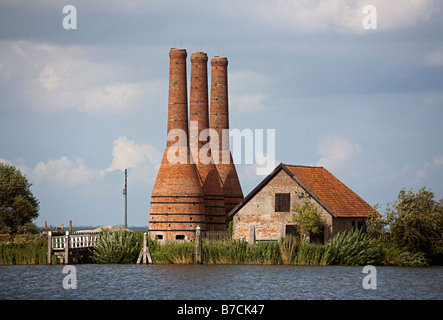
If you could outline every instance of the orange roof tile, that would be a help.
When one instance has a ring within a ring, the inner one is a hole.
[[[318,198],[327,208],[324,208],[339,217],[366,217],[372,209],[371,206],[345,185],[326,169],[322,167],[312,167],[287,165],[283,164],[292,174],[296,181],[300,182],[310,193]]]

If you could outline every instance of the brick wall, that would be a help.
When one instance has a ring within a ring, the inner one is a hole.
[[[305,192],[297,183],[282,170],[270,181],[233,216],[233,237],[237,238],[241,237],[248,238],[250,224],[255,224],[256,240],[278,240],[281,236],[285,236],[286,225],[292,223],[293,212],[275,212],[275,193],[290,193],[290,197],[291,209],[294,204],[299,204],[303,199]],[[325,242],[331,238],[333,231],[333,219],[331,215],[313,199],[309,199],[315,204],[322,219],[325,223],[325,231],[324,229]]]

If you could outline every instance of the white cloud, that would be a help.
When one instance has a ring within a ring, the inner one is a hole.
[[[269,80],[265,75],[258,72],[245,69],[230,72],[229,79],[229,87],[233,89],[229,91],[230,99],[230,108],[234,109],[240,112],[249,112],[264,109],[266,100],[270,97],[265,93],[269,86]]]
[[[161,162],[162,154],[154,147],[148,144],[139,144],[124,137],[119,137],[114,142],[112,153],[113,158],[111,164],[105,169],[97,170],[87,166],[83,158],[77,157],[71,158],[64,156],[58,159],[50,159],[45,162],[39,162],[33,167],[26,165],[24,159],[20,158],[11,161],[6,159],[0,158],[0,163],[4,163],[14,165],[24,174],[25,174],[34,185],[39,185],[49,183],[58,186],[73,186],[89,184],[95,180],[104,178],[106,174],[117,170],[124,171],[126,169],[132,169],[130,172],[134,181],[143,181],[148,182],[154,180]]]
[[[431,166],[431,164],[427,163],[425,163],[422,169],[418,170],[416,173],[416,177],[419,179],[423,179],[427,178],[427,171]]]
[[[322,156],[317,163],[318,166],[322,166],[326,168],[331,171],[337,170],[342,168],[348,165],[350,160],[361,153],[362,149],[360,145],[356,143],[351,139],[342,137],[336,137],[327,135],[318,137],[317,148],[317,153]]]
[[[236,109],[240,112],[249,112],[261,110],[265,108],[264,103],[264,101],[270,96],[259,94],[246,94],[242,95],[233,95],[231,98],[230,106],[235,109]]]
[[[80,46],[62,46],[26,41],[0,41],[0,79],[7,83],[16,99],[21,99],[24,105],[30,105],[37,111],[54,112],[72,109],[95,114],[120,114],[139,107],[143,105],[145,101],[153,101],[153,96],[159,92],[162,84],[160,80],[153,78],[141,81],[134,79],[138,70],[134,70],[127,66],[124,61],[103,61],[99,59],[100,50],[107,50],[103,48]],[[24,90],[29,94],[23,95]]]
[[[377,10],[377,26],[379,30],[385,30],[412,27],[418,23],[430,19],[433,14],[438,15],[435,11],[435,6],[436,0],[419,0],[397,1],[373,0],[369,2],[365,0],[330,0],[326,1],[300,0],[283,0],[279,1],[262,1],[255,6],[250,6],[250,10],[254,11],[257,15],[270,25],[285,26],[290,28],[296,32],[315,32],[328,31],[332,30],[347,33],[361,33],[366,31],[362,26],[362,21],[365,16],[362,11],[364,6],[369,5],[373,5]]]
[[[442,172],[441,168],[439,168],[439,166],[443,166],[443,155],[436,155],[438,156],[434,156],[432,163],[430,163],[426,162],[421,169],[417,170],[415,174],[416,178],[421,182],[422,181],[430,176],[436,177],[435,176],[439,173],[437,172]]]
[[[43,86],[43,88],[49,91],[52,91],[57,88],[60,87],[60,80],[61,80],[56,74],[53,68],[52,67],[47,65],[43,70],[38,76],[36,80],[39,83]]]
[[[99,172],[86,166],[83,159],[78,157],[71,160],[66,156],[54,160],[50,159],[46,162],[40,162],[36,164],[34,168],[21,164],[17,165],[17,168],[21,170],[34,184],[42,184],[47,182],[59,185],[67,185],[72,186],[90,182],[98,177],[99,177]]]
[[[121,136],[114,141],[114,145],[112,153],[113,159],[109,167],[101,172],[111,172],[117,170],[123,171],[132,167],[133,175],[136,179],[151,179],[155,178],[157,172],[162,158],[162,153],[160,152],[154,147],[148,144],[137,144],[135,141],[127,139],[127,137]]]

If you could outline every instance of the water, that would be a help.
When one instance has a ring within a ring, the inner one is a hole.
[[[324,266],[311,266],[307,267],[293,266],[229,265],[87,265],[76,265],[77,289],[63,289],[63,280],[68,274],[63,272],[63,265],[0,266],[0,299],[59,299],[106,300],[123,299],[210,300],[232,300],[245,299],[252,300],[325,299],[330,300],[393,299],[420,300],[443,299],[443,267],[421,268],[391,267],[376,267],[377,289],[364,289],[362,284],[366,274],[362,273],[364,267]]]

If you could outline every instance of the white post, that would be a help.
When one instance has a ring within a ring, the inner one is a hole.
[[[47,262],[48,264],[52,264],[52,232],[50,231],[48,231],[48,243],[47,258]]]
[[[64,264],[69,264],[69,241],[70,243],[69,231],[66,231],[65,239],[64,256]]]

